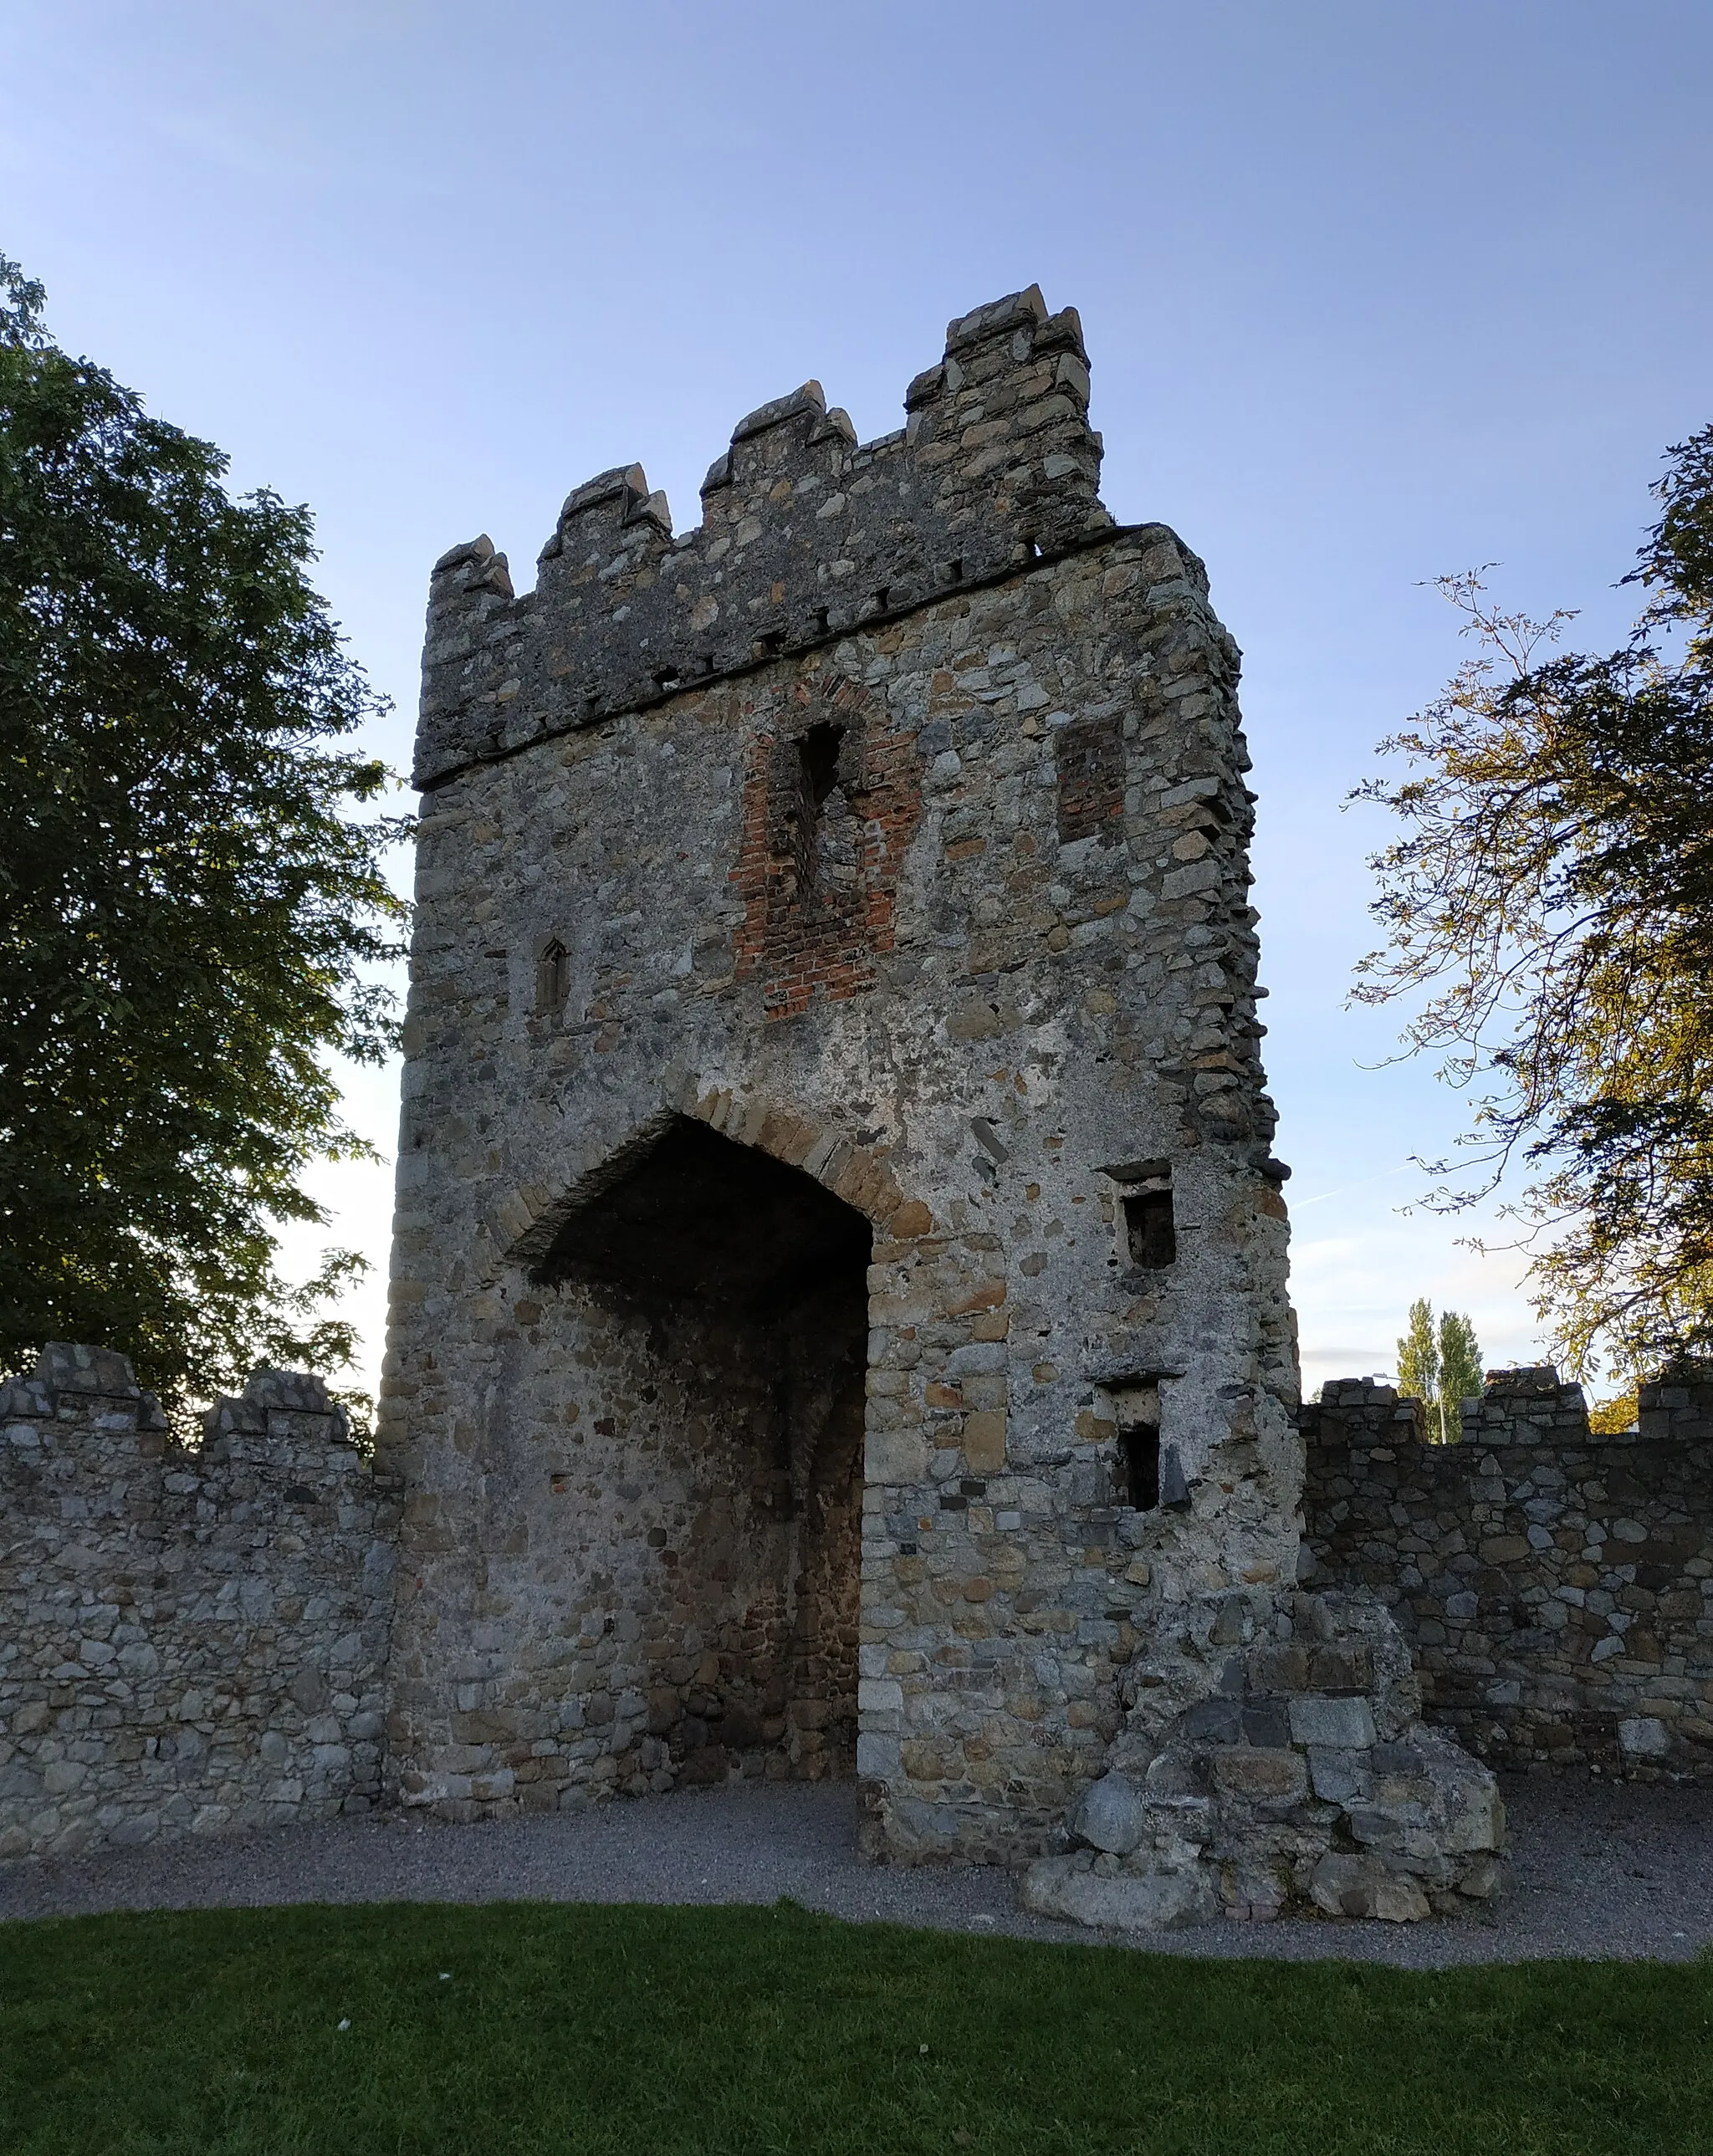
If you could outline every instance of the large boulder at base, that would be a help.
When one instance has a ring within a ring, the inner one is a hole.
[[[1085,1852],[1037,1859],[1025,1871],[1021,1889],[1021,1906],[1031,1913],[1102,1928],[1146,1932],[1204,1924],[1220,1914],[1220,1898],[1211,1876],[1199,1864],[1140,1874],[1097,1872],[1092,1856]]]

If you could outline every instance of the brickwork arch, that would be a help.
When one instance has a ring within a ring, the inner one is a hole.
[[[540,1264],[568,1219],[627,1175],[650,1152],[676,1117],[687,1117],[805,1173],[870,1219],[878,1235],[895,1242],[909,1242],[932,1235],[936,1225],[928,1205],[907,1195],[895,1178],[887,1146],[862,1142],[800,1107],[739,1086],[702,1086],[692,1078],[671,1089],[660,1108],[616,1144],[608,1143],[599,1159],[552,1185],[533,1183],[514,1185],[491,1210],[481,1231],[488,1252],[487,1277],[506,1266]]]

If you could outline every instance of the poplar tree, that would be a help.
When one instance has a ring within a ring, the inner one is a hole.
[[[1424,1297],[1413,1302],[1409,1309],[1407,1333],[1397,1340],[1397,1369],[1399,1390],[1402,1394],[1431,1403],[1438,1398],[1439,1355],[1431,1302]]]
[[[392,1046],[390,999],[371,970],[397,954],[402,908],[383,876],[383,854],[405,828],[399,819],[349,813],[385,792],[391,775],[350,739],[381,706],[306,575],[315,557],[310,514],[265,490],[234,500],[219,449],[158,419],[103,368],[58,348],[42,324],[42,289],[0,259],[0,1369],[23,1367],[46,1338],[90,1341],[128,1353],[143,1381],[174,1404],[234,1382],[259,1355],[336,1366],[352,1349],[350,1327],[319,1312],[361,1260],[335,1251],[308,1289],[291,1289],[275,1263],[280,1224],[323,1219],[302,1179],[311,1163],[366,1151],[340,1121],[332,1055],[379,1060]]]
[[[1480,1353],[1469,1317],[1448,1310],[1443,1313],[1436,1327],[1431,1300],[1420,1297],[1410,1306],[1407,1332],[1397,1341],[1399,1394],[1423,1401],[1428,1442],[1456,1443],[1461,1435],[1461,1401],[1480,1394],[1482,1381]]]
[[[1484,1375],[1480,1350],[1469,1315],[1448,1310],[1442,1313],[1439,1328],[1439,1399],[1440,1442],[1455,1442],[1461,1435],[1461,1402],[1481,1394]]]

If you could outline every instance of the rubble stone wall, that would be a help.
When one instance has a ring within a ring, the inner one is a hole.
[[[1428,1716],[1494,1765],[1713,1779],[1713,1371],[1669,1375],[1642,1388],[1638,1429],[1618,1436],[1592,1436],[1582,1389],[1540,1369],[1494,1373],[1479,1403],[1466,1403],[1462,1443],[1425,1444],[1422,1404],[1363,1379],[1330,1383],[1304,1414],[1307,1445],[1305,1577],[1315,1587],[1363,1589],[1392,1609],[1417,1664]]]
[[[861,446],[812,385],[745,419],[703,492],[703,523],[680,540],[634,467],[574,492],[524,597],[485,539],[443,557],[431,592],[418,772],[429,790],[421,823],[382,1450],[407,1483],[392,1750],[402,1797],[458,1818],[668,1785],[693,1772],[815,1771],[756,1695],[756,1640],[781,1624],[777,1562],[743,1573],[717,1545],[760,1517],[761,1407],[730,1387],[693,1463],[668,1460],[659,1435],[687,1396],[684,1343],[699,1325],[739,1359],[742,1308],[667,1293],[651,1268],[689,1240],[733,1265],[773,1235],[732,1168],[730,1202],[708,1211],[644,1187],[651,1152],[696,1128],[840,1201],[868,1242],[863,1361],[859,1752],[876,1845],[899,1856],[1024,1856],[1052,1843],[1124,1718],[1119,1673],[1175,1603],[1236,1584],[1265,1594],[1294,1575],[1300,1456],[1279,1169],[1261,1070],[1236,646],[1211,611],[1202,564],[1163,526],[1119,528],[1101,506],[1080,328],[1028,292],[954,322],[943,361],[911,387],[904,430]],[[824,1666],[806,1702],[838,1717],[838,1625],[808,1617],[802,1564],[786,1568],[794,1661]],[[567,1253],[622,1231],[635,1280],[599,1308]],[[1140,1434],[1158,1449],[1158,1488],[1139,1505],[1128,1452]],[[700,1491],[724,1485],[728,1513],[704,1529]],[[709,1537],[703,1590],[687,1586],[696,1535]]]
[[[520,1316],[536,1337],[530,1377],[546,1412],[502,1421],[485,1460],[486,1509],[469,1526],[484,1555],[483,1634],[458,1642],[448,1746],[439,1757],[445,1815],[463,1819],[502,1799],[530,1811],[555,1809],[568,1792],[605,1795],[626,1758],[648,1787],[854,1771],[864,1313],[818,1296],[788,1324],[733,1322],[721,1311],[638,1309],[610,1291],[570,1283]],[[418,1574],[440,1554],[432,1527],[414,1538]]]
[[[28,1378],[0,1383],[0,1857],[51,1854],[247,1825],[319,1819],[365,1809],[378,1797],[397,1508],[385,1482],[345,1440],[346,1421],[317,1378],[259,1371],[241,1398],[218,1402],[197,1450],[175,1447],[153,1398],[140,1391],[123,1357],[93,1348],[52,1346]]]

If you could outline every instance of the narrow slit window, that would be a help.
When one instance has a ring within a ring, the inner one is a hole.
[[[1171,1265],[1176,1259],[1175,1233],[1171,1190],[1170,1184],[1125,1195],[1122,1202],[1129,1258],[1133,1265],[1147,1270],[1160,1270]]]
[[[812,816],[818,814],[838,783],[840,752],[844,730],[827,721],[812,726],[799,742],[805,803]]]
[[[537,1009],[542,1015],[557,1015],[563,1008],[568,991],[568,955],[563,943],[555,937],[543,947],[537,963]]]
[[[809,899],[820,880],[823,811],[840,783],[840,759],[845,729],[827,721],[811,726],[797,742],[798,774],[797,798],[787,818],[796,892],[800,899]]]
[[[1160,1439],[1158,1429],[1146,1424],[1134,1424],[1120,1429],[1119,1445],[1119,1502],[1139,1511],[1153,1511],[1159,1507],[1160,1495]]]

